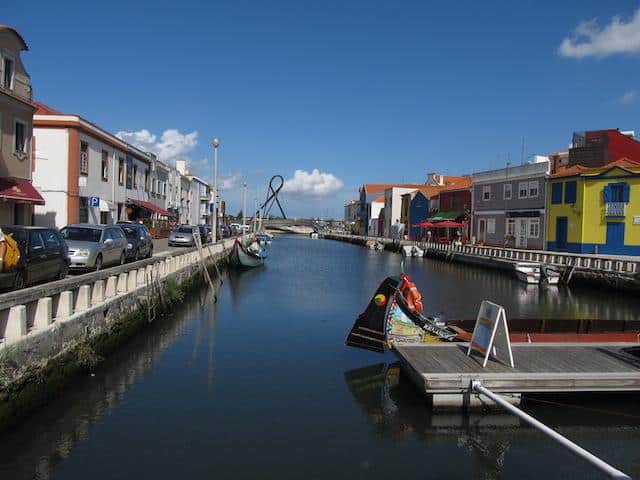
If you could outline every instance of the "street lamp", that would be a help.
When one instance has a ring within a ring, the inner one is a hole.
[[[245,232],[246,218],[246,200],[247,186],[246,182],[243,182],[243,207],[242,211],[243,217],[242,222],[242,233],[243,235],[247,232]]]
[[[212,238],[212,242],[215,243],[217,242],[217,197],[218,193],[217,188],[217,170],[218,152],[218,148],[221,142],[217,137],[212,140],[212,144],[214,152],[213,173],[214,185],[212,198],[213,202],[213,209],[211,221]]]

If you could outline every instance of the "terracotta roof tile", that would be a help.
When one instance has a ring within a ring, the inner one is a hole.
[[[38,115],[61,115],[62,113],[40,102],[34,101],[33,100],[33,104],[36,108],[36,112],[33,114]]]

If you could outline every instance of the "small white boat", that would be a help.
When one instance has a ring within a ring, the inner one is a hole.
[[[530,284],[539,284],[541,277],[541,268],[539,264],[533,263],[516,263],[514,267],[517,278],[521,281]]]
[[[412,257],[413,255],[413,246],[410,246],[406,245],[402,247],[402,255],[405,257]]]
[[[552,285],[558,285],[561,275],[560,271],[554,267],[550,266],[543,266],[541,270],[543,279],[547,284]]]
[[[420,258],[424,257],[424,250],[416,246],[414,246],[412,252],[412,256],[415,257],[420,257]]]
[[[311,236],[310,234],[311,239],[317,239],[319,238],[318,233],[314,232],[312,234],[311,232]]]

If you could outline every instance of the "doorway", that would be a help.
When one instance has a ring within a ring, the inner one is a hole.
[[[567,250],[567,240],[568,228],[567,217],[557,217],[556,222],[556,250]]]

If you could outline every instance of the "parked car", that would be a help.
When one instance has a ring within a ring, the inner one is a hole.
[[[142,224],[134,222],[117,222],[117,225],[123,230],[128,243],[127,244],[127,260],[131,260],[135,261],[144,258],[150,258],[153,254],[153,240],[147,228]]]
[[[3,226],[2,230],[5,235],[12,235],[20,250],[20,257],[16,266],[9,271],[0,273],[0,289],[20,289],[26,286],[48,281],[65,278],[69,269],[67,244],[61,235],[56,229],[39,227],[13,226]]]
[[[233,235],[239,235],[241,231],[241,225],[237,223],[232,223],[229,225],[232,236]]]
[[[210,243],[212,240],[211,228],[205,225],[200,225],[198,226],[203,245],[205,243]]]
[[[60,232],[67,243],[69,250],[69,266],[72,270],[89,269],[99,270],[108,265],[124,264],[126,260],[127,242],[124,232],[120,226],[111,225],[75,224],[64,227]]]
[[[228,238],[232,236],[231,228],[225,225],[220,225],[218,231],[219,229],[219,238]]]
[[[189,225],[180,225],[174,230],[170,233],[168,241],[168,246],[195,246],[195,237],[200,235],[199,229],[197,226]]]

